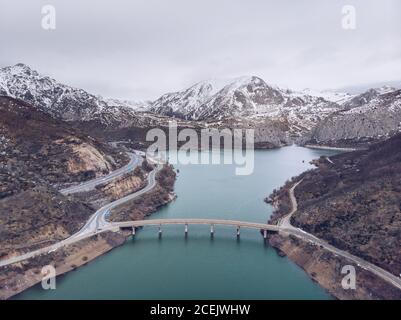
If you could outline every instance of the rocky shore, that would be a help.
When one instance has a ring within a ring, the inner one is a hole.
[[[5,267],[2,267],[2,271],[0,277],[0,299],[8,299],[17,294],[41,282],[42,278],[41,270],[43,266],[50,264],[56,268],[57,276],[64,274],[86,264],[116,247],[122,245],[131,234],[120,230],[119,232],[106,232],[80,241],[43,256],[39,256],[26,261]],[[118,207],[113,211],[112,219],[116,220],[135,219],[141,219],[155,211],[161,206],[165,205],[173,200],[175,196],[173,192],[175,177],[175,172],[171,166],[166,165],[158,174],[156,178],[158,183],[154,190],[132,201],[125,204],[122,208]],[[91,205],[95,207],[99,204],[108,201],[112,198],[134,192],[142,187],[146,178],[146,173],[141,167],[133,173],[111,182],[116,189],[122,193],[118,195],[109,192],[110,188],[107,184],[103,186],[99,186],[95,192],[91,192],[92,198],[86,198],[92,200]],[[74,197],[84,199],[87,193]],[[79,231],[78,227],[75,231]]]
[[[315,245],[303,241],[295,237],[291,236],[287,237],[276,234],[277,235],[270,235],[269,240],[270,245],[275,248],[280,256],[287,257],[305,271],[312,280],[316,282],[335,298],[342,300],[366,300],[401,299],[401,291],[369,272],[347,260]],[[356,290],[342,288],[342,281],[345,276],[341,271],[344,265],[354,265],[356,272]]]
[[[278,190],[274,190],[266,201],[272,204],[275,210],[269,222],[274,224],[291,210],[292,206],[289,195],[289,190],[296,181],[303,181],[294,189],[298,204],[298,210],[291,216],[291,224],[327,242],[337,248],[348,252],[380,267],[397,276],[401,273],[400,233],[401,229],[400,221],[401,213],[400,165],[401,135],[397,135],[383,143],[372,145],[369,149],[346,153],[331,157],[331,162],[326,161],[324,157],[314,161],[317,168],[303,173],[289,181]],[[293,237],[285,237],[281,235],[272,235],[269,240],[272,246],[278,249],[281,255],[286,255],[306,271],[311,278],[316,281],[337,299],[401,299],[401,291],[374,275],[356,265],[321,248]],[[356,290],[343,290],[341,283],[344,276],[340,271],[344,265],[353,265],[356,270]]]

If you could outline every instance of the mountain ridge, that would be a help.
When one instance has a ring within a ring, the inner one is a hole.
[[[259,131],[262,142],[274,140],[273,145],[279,146],[278,141],[285,143],[297,143],[338,144],[345,140],[353,142],[366,138],[376,140],[384,136],[390,136],[400,130],[398,108],[401,97],[394,93],[398,90],[388,86],[370,89],[358,95],[327,91],[319,92],[309,89],[297,91],[272,85],[255,76],[246,76],[230,79],[213,79],[199,82],[183,90],[164,94],[154,101],[134,101],[105,98],[58,82],[50,77],[42,75],[24,64],[0,68],[0,94],[20,99],[55,117],[73,123],[91,133],[124,138],[130,133],[140,132],[140,139],[144,139],[144,129],[156,126],[166,126],[171,119],[177,119],[185,126],[252,127]],[[383,98],[387,93],[391,99]],[[266,134],[272,134],[271,140]],[[382,104],[387,107],[378,108]]]
[[[59,118],[65,121],[90,121],[95,119],[105,126],[116,125],[121,125],[135,118],[135,111],[125,103],[118,105],[116,103],[110,104],[107,100],[78,88],[63,84],[48,76],[43,75],[24,64],[20,63],[13,66],[4,67],[0,69],[0,95],[8,96],[22,100],[51,115],[56,118]]]

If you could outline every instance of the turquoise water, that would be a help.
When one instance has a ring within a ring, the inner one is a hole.
[[[139,231],[134,239],[130,239],[121,247],[115,249],[85,266],[57,278],[57,290],[44,291],[39,284],[17,296],[16,299],[330,299],[329,295],[320,287],[308,278],[302,270],[289,260],[278,256],[273,248],[265,245],[259,231],[242,229],[240,239],[236,239],[236,229],[229,227],[215,226],[215,236],[211,240],[209,226],[189,226],[189,235],[185,239],[183,226],[164,226],[162,238],[158,238],[158,228],[149,226]],[[256,151],[254,174],[247,176],[235,176],[234,165],[176,165],[179,173],[175,188],[178,198],[173,202],[152,215],[151,218],[204,218],[231,219],[261,222],[265,223],[272,212],[272,207],[262,202],[265,197],[291,177],[311,168],[309,161],[322,155],[333,155],[335,151],[323,150],[315,150],[292,146],[274,150]]]

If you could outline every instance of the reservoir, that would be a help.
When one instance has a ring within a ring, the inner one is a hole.
[[[158,228],[149,226],[138,231],[134,239],[130,239],[123,245],[68,274],[58,277],[56,290],[43,290],[40,284],[15,297],[17,299],[332,299],[325,291],[315,283],[297,266],[287,258],[278,256],[275,250],[264,243],[262,236],[258,231],[242,228],[240,239],[236,238],[236,229],[228,226],[215,226],[213,239],[210,238],[210,226],[189,226],[188,238],[184,237],[184,226],[164,226],[162,237],[158,238]],[[148,218],[207,218],[241,220],[266,223],[272,212],[272,207],[263,201],[274,189],[280,187],[293,176],[312,168],[308,161],[324,155],[331,156],[339,151],[311,149],[293,146],[278,149],[255,151],[254,173],[246,176],[236,176],[234,165],[175,165],[179,171],[175,187],[177,199]]]

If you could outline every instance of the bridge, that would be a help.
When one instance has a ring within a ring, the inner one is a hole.
[[[209,225],[211,237],[214,235],[214,225],[223,225],[235,227],[237,236],[240,237],[240,228],[245,228],[258,229],[263,235],[266,240],[268,232],[279,233],[286,236],[290,235],[323,248],[331,252],[336,256],[341,256],[362,268],[371,272],[401,290],[401,279],[397,276],[371,263],[333,246],[321,239],[298,228],[292,226],[290,219],[293,214],[297,211],[297,202],[294,193],[295,188],[302,180],[294,184],[289,191],[292,207],[290,213],[280,219],[277,225],[273,225],[260,223],[232,220],[212,219],[155,219],[120,222],[110,222],[105,219],[111,209],[144,193],[152,189],[156,184],[155,175],[160,170],[162,165],[156,161],[148,160],[157,163],[157,167],[147,176],[148,184],[146,187],[132,194],[108,204],[101,208],[92,215],[82,229],[68,238],[49,246],[5,259],[0,260],[0,267],[2,267],[16,263],[44,254],[49,254],[61,248],[75,243],[79,241],[107,231],[117,231],[130,228],[135,236],[136,228],[147,226],[159,226],[159,236],[162,234],[162,225],[181,225],[185,226],[184,233],[188,235],[188,225]],[[91,190],[97,185],[113,179],[131,170],[136,166],[140,164],[142,160],[138,158],[135,154],[129,154],[131,160],[128,165],[110,174],[85,183],[59,191],[65,194]]]
[[[132,234],[135,235],[135,230],[140,227],[147,226],[159,226],[159,235],[161,235],[163,225],[181,225],[185,226],[184,231],[186,236],[188,233],[188,225],[209,225],[212,237],[214,233],[214,225],[222,225],[231,226],[236,228],[236,233],[239,238],[240,234],[240,228],[248,228],[255,229],[259,230],[263,232],[263,236],[266,240],[268,232],[279,232],[282,228],[276,225],[265,224],[261,223],[242,221],[233,220],[213,219],[151,219],[147,220],[142,220],[112,223],[111,224],[114,228],[125,229],[129,228],[132,229]]]
[[[291,231],[279,226],[253,222],[217,219],[158,219],[140,220],[121,222],[114,222],[94,223],[95,220],[91,219],[89,224],[92,228],[83,228],[84,232],[79,232],[74,235],[55,244],[39,249],[17,256],[11,257],[4,260],[0,260],[0,267],[2,267],[29,259],[41,255],[51,253],[65,246],[73,244],[77,242],[108,231],[116,232],[120,230],[131,229],[133,235],[135,235],[136,229],[145,226],[159,226],[159,237],[162,233],[162,225],[181,225],[185,226],[184,231],[186,236],[188,233],[188,225],[210,225],[210,233],[212,237],[214,234],[214,225],[223,225],[235,227],[237,237],[240,236],[240,227],[247,228],[256,229],[262,232],[264,240],[269,232],[286,232]],[[96,214],[91,217],[97,217]]]

